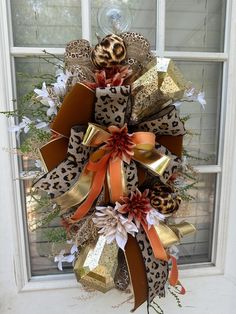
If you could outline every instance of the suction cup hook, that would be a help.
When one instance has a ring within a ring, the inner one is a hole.
[[[129,30],[131,26],[132,22],[132,16],[129,7],[124,2],[120,1],[106,1],[106,3],[99,9],[97,17],[97,21],[100,28],[102,32],[106,35],[112,33],[120,33]]]

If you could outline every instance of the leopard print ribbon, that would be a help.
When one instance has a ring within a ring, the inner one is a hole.
[[[130,96],[131,86],[115,86],[113,87],[97,88],[96,91],[95,115],[95,122],[101,125],[105,126],[114,125],[118,127],[122,127],[127,121],[127,116],[129,115],[130,107]]]
[[[186,133],[185,128],[183,123],[180,119],[179,114],[175,107],[176,106],[171,105],[163,109],[153,116],[138,125],[138,129],[140,130],[152,132],[156,135],[167,135],[176,136],[183,135]]]
[[[88,160],[91,153],[93,149],[89,147],[82,145],[82,141],[84,133],[85,128],[80,126],[71,128],[71,134],[68,147],[67,155],[66,159],[55,168],[51,171],[47,173],[37,181],[34,185],[35,188],[38,188],[50,194],[51,198],[55,198],[61,195],[71,188],[77,180],[80,175],[85,164]]]
[[[138,242],[143,258],[146,269],[148,285],[148,304],[149,306],[156,296],[163,297],[165,296],[165,286],[168,279],[169,273],[169,269],[168,262],[162,261],[155,258],[152,248],[146,235],[145,231],[141,228],[139,232],[137,233],[136,238]]]

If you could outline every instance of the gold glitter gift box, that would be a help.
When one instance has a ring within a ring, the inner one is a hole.
[[[104,236],[100,236],[95,244],[90,244],[81,250],[74,267],[74,271],[78,282],[89,288],[94,289],[100,291],[104,293],[108,291],[114,287],[114,280],[113,280],[117,266],[117,260],[118,248],[115,243],[107,244]]]
[[[187,83],[184,78],[182,74],[175,64],[171,59],[167,58],[160,58],[156,57],[148,64],[146,72],[133,83],[132,88],[133,103],[131,117],[131,123],[135,124],[141,121],[145,118],[150,116],[156,113],[164,107],[170,104],[174,101],[182,98],[185,90],[187,87]]]

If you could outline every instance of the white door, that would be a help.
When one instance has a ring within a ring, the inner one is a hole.
[[[171,295],[159,303],[166,313],[204,313],[228,314],[235,313],[236,303],[236,273],[235,269],[236,249],[235,207],[236,199],[236,168],[234,164],[236,157],[236,103],[235,98],[236,74],[236,0],[203,0],[122,0],[129,6],[133,18],[131,30],[142,33],[150,40],[152,47],[158,55],[174,58],[186,77],[206,92],[207,105],[205,112],[195,104],[189,103],[182,106],[181,111],[183,115],[192,114],[187,126],[197,135],[188,138],[186,145],[190,154],[195,156],[194,166],[200,173],[200,180],[196,190],[192,191],[196,200],[185,206],[178,220],[184,217],[196,224],[198,231],[197,236],[185,242],[180,249],[181,279],[188,292],[182,299],[183,308],[179,309]],[[127,296],[116,291],[103,294],[96,292],[88,293],[79,286],[71,273],[60,273],[50,259],[43,254],[48,250],[42,241],[36,239],[27,225],[30,219],[24,206],[25,196],[19,182],[19,168],[16,156],[8,152],[15,144],[15,138],[8,133],[8,120],[1,114],[0,119],[0,256],[0,313],[34,314],[77,313],[85,314],[100,313],[128,313],[131,308],[129,303],[123,303]],[[95,44],[95,32],[99,30],[96,19],[99,6],[107,1],[92,0],[0,0],[0,111],[12,110],[15,104],[15,99],[27,90],[33,81],[16,76],[16,72],[25,72],[32,76],[48,71],[48,64],[38,57],[44,56],[43,49],[59,56],[63,55],[65,44],[69,40],[81,37],[92,40]],[[146,313],[145,304],[137,313]],[[198,156],[203,156],[204,160],[198,160]]]

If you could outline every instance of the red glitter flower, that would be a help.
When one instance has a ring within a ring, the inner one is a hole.
[[[146,217],[148,213],[152,210],[148,196],[150,190],[146,189],[142,194],[137,188],[136,191],[131,193],[130,197],[123,197],[121,198],[122,202],[122,204],[116,203],[117,207],[116,208],[120,213],[124,214],[128,214],[128,218],[130,221],[134,219],[135,223],[139,229],[140,224],[142,221],[146,221]]]
[[[132,134],[128,134],[128,129],[126,124],[121,128],[119,128],[115,126],[110,126],[108,129],[111,134],[111,135],[104,146],[102,148],[111,152],[111,156],[113,159],[118,158],[122,159],[124,161],[129,164],[131,159],[134,154],[133,149],[135,145],[132,139],[133,135]]]
[[[114,86],[119,86],[123,85],[125,79],[126,79],[131,75],[132,71],[128,66],[115,66],[111,68],[106,68],[102,70],[96,70],[94,76],[95,82],[86,82],[88,81],[83,82],[84,84],[93,89],[95,89],[99,87]]]

